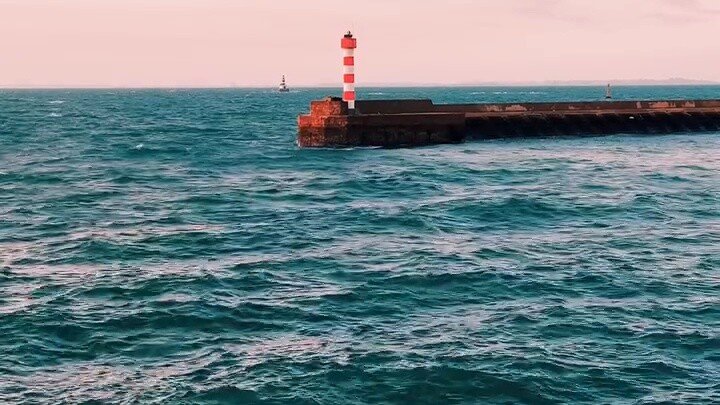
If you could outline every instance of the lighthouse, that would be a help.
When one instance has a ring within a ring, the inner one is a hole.
[[[341,40],[341,47],[343,50],[343,64],[344,68],[343,83],[343,101],[347,102],[349,111],[350,113],[354,113],[356,96],[355,95],[355,82],[354,59],[354,51],[357,45],[356,40],[350,31],[348,31]]]

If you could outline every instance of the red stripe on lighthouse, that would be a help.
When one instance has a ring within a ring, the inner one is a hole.
[[[352,56],[347,56],[346,58],[345,56],[343,61],[345,66],[354,66],[354,57]]]
[[[356,48],[356,39],[352,38],[342,38],[341,41],[341,47],[344,49],[352,49]]]
[[[344,74],[344,83],[355,83],[355,75],[353,74]]]
[[[343,100],[348,101],[354,101],[355,99],[355,92],[353,91],[347,91],[343,93]]]

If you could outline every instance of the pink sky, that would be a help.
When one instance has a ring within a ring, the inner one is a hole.
[[[339,39],[347,29],[353,29],[358,39],[356,66],[358,83],[414,83],[507,82],[558,80],[663,79],[674,77],[720,81],[720,0],[285,0],[0,0],[0,87],[68,86],[175,87],[276,86],[281,75],[286,73],[290,85],[340,84],[342,67]]]

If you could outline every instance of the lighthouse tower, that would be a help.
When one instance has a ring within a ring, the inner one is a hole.
[[[350,113],[353,113],[355,108],[355,88],[354,55],[354,51],[356,47],[356,40],[350,31],[348,31],[341,40],[341,47],[343,50],[344,55],[343,62],[344,67],[343,86],[343,101],[348,102],[348,108]]]

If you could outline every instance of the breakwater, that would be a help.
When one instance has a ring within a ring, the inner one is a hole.
[[[328,97],[322,100],[311,102],[310,114],[298,117],[298,146],[305,147],[381,146],[386,147],[417,146],[462,142],[466,139],[488,139],[522,137],[569,136],[589,136],[625,133],[636,134],[658,134],[717,131],[720,127],[720,100],[620,101],[586,102],[471,104],[434,104],[430,99],[384,100],[357,101],[355,110],[348,110],[347,103],[338,98]]]

